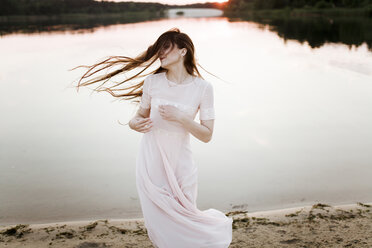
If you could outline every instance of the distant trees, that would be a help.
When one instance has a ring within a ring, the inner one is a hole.
[[[324,8],[342,7],[347,8],[363,8],[368,7],[372,8],[372,0],[229,0],[226,9],[234,11],[234,10],[245,11],[243,10],[264,9],[279,9],[288,7],[293,8],[307,8],[305,7]]]
[[[260,0],[258,1],[254,1],[254,8],[259,9],[274,9],[283,8],[289,5],[290,4],[290,0]]]
[[[154,12],[164,10],[169,7],[175,7],[177,6],[157,3],[131,2],[121,2],[85,0],[0,0],[0,15],[49,15],[73,13],[89,13],[93,14],[108,13],[117,13],[137,11],[147,11]],[[189,4],[182,7],[195,8],[218,8],[230,11],[240,11],[264,9],[300,8],[332,8],[336,7],[347,8],[368,8],[372,9],[372,0],[231,0],[226,4],[223,5],[215,3],[211,0],[210,3]]]
[[[145,11],[143,10],[155,11],[165,9],[164,5],[159,3],[151,3],[117,2],[86,0],[0,0],[0,15],[51,15],[55,14],[78,13],[117,13],[131,11]]]

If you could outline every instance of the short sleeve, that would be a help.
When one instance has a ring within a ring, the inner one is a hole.
[[[200,106],[199,119],[202,120],[208,120],[215,119],[214,100],[214,95],[213,88],[212,84],[208,82],[207,86],[205,88],[201,99]]]
[[[140,106],[141,107],[145,109],[149,109],[151,106],[151,102],[150,85],[150,81],[149,77],[150,76],[146,77],[143,84],[143,88],[142,90],[143,92],[141,97]]]

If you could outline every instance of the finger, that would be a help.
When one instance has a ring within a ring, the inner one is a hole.
[[[145,132],[147,132],[151,131],[152,127],[151,125],[150,127],[145,130]]]
[[[145,124],[149,124],[153,122],[151,121],[153,120],[149,119],[144,122],[142,123]]]
[[[138,128],[137,131],[140,132],[145,132],[147,128]]]
[[[148,121],[142,124],[147,125],[153,124],[152,120],[148,120]]]
[[[152,124],[152,123],[145,122],[145,123],[140,124],[139,127],[141,128],[146,127]]]
[[[152,120],[149,118],[144,118],[142,119],[137,123],[140,124],[147,123]]]
[[[147,120],[142,118],[138,120],[137,123],[139,125],[146,122],[146,121]]]
[[[150,130],[151,130],[152,126],[151,124],[150,126],[141,128],[138,129],[138,131],[142,132],[146,132]]]

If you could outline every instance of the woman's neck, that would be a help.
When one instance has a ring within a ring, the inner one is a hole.
[[[184,69],[179,71],[170,70],[166,71],[166,73],[167,79],[171,81],[179,84],[183,84],[188,82],[192,76]]]

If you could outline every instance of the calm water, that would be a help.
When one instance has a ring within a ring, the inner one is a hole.
[[[198,62],[207,70],[218,76],[221,80],[200,69],[204,77],[214,84],[216,116],[213,140],[206,144],[193,137],[192,144],[195,161],[199,167],[198,208],[203,209],[214,208],[226,211],[241,209],[256,211],[312,204],[319,201],[331,204],[339,204],[372,201],[372,53],[368,48],[368,39],[348,44],[339,39],[332,41],[326,38],[316,46],[312,46],[311,39],[283,36],[279,24],[240,19],[232,21],[225,17],[180,18],[162,19],[144,22],[113,25],[78,31],[63,31],[5,35],[0,38],[1,69],[0,76],[0,223],[32,223],[103,218],[132,218],[142,217],[135,184],[135,161],[141,134],[119,124],[128,122],[138,108],[134,103],[116,100],[107,93],[92,93],[87,87],[78,92],[71,87],[85,70],[67,71],[75,66],[95,63],[109,55],[122,55],[135,56],[153,43],[160,34],[173,27],[178,27],[194,40]]]

